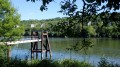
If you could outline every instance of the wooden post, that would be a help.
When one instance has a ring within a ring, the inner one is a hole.
[[[31,60],[33,58],[32,53],[33,55],[32,51],[33,49],[33,42],[31,42]],[[31,31],[31,41],[33,38],[32,32]]]
[[[48,32],[44,32],[46,33],[42,33],[42,39],[41,37],[42,41],[42,44],[40,45],[44,46],[46,54],[45,53],[47,59],[48,50],[50,54],[50,59],[52,56],[51,49],[48,37]],[[43,40],[44,36],[46,38],[45,45],[44,42],[44,38]]]
[[[41,59],[43,59],[43,52],[45,52],[45,56],[47,59],[48,53],[49,51],[50,55],[50,59],[52,56],[51,49],[48,37],[48,32],[43,32],[45,33],[41,32],[41,48],[39,50],[38,46],[38,42],[32,42],[31,45],[31,57],[33,52],[33,56],[35,51],[36,53],[36,60],[38,56],[38,52],[42,53],[41,54]],[[33,36],[38,36],[38,31],[37,33],[36,31],[37,35],[31,35],[31,39],[33,39]],[[39,40],[39,37],[38,38]],[[45,40],[45,41],[44,42],[44,40]]]
[[[36,49],[34,50],[38,50],[38,42],[35,42],[36,46]],[[38,59],[38,52],[36,52],[36,59]]]
[[[47,55],[48,47],[47,36],[45,37],[46,39],[46,46],[45,44],[46,52],[46,57],[47,59]]]
[[[47,33],[47,39],[46,37],[47,41],[48,47],[49,48],[50,58],[52,58],[52,54],[50,44],[48,36],[48,31]]]
[[[37,57],[38,53],[37,55],[38,46],[38,42],[31,42],[31,58],[34,58],[34,52],[36,52],[36,59]],[[38,32],[31,32],[31,39],[38,39]],[[32,55],[33,55],[33,56],[32,57]]]
[[[33,56],[32,57],[33,52],[32,54],[33,43],[31,41],[31,60]]]
[[[43,57],[43,52],[42,54],[43,50],[43,44],[44,38],[43,40],[44,36],[43,38],[43,33],[41,33],[41,60]]]
[[[36,59],[38,59],[38,52],[36,52]]]
[[[11,52],[10,54],[11,49],[8,45],[7,54],[7,59],[9,63],[10,61],[10,56]]]

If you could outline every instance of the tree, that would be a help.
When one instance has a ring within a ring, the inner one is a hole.
[[[100,6],[102,6],[111,10],[111,9],[118,10],[120,9],[120,4],[119,6],[120,0],[84,0],[85,2],[90,3],[95,3],[95,2]],[[42,1],[42,4],[40,8],[42,8],[39,10],[43,10],[41,11],[46,10],[47,6],[49,3],[55,1],[53,0],[25,0],[28,1],[34,2],[38,1]],[[78,1],[76,0],[68,0],[66,1],[72,1],[70,2],[74,1]],[[104,3],[104,5],[101,4]],[[65,2],[66,0],[64,0]],[[57,1],[58,0],[56,0],[56,1]],[[61,1],[62,1],[62,0],[61,0]]]
[[[59,11],[66,15],[70,16],[70,20],[71,18],[76,20],[77,17],[79,21],[77,22],[82,22],[82,29],[85,21],[86,20],[84,20],[87,15],[89,19],[90,18],[92,18],[90,17],[98,12],[98,11],[103,10],[105,10],[102,12],[109,12],[111,10],[119,10],[120,7],[119,2],[120,4],[120,0],[82,0],[83,4],[83,6],[82,10],[80,9],[78,9],[78,4],[76,4],[76,1],[78,0],[65,0],[63,1],[61,0],[61,4],[60,2],[61,6],[61,10]],[[47,6],[45,5],[50,4],[48,3],[55,1],[53,0],[42,0],[42,4],[40,8],[41,11],[46,10],[47,10]],[[35,2],[39,0],[37,0],[26,0],[28,1]],[[103,2],[104,4],[105,5],[102,4]],[[82,17],[79,16],[82,15]]]
[[[40,0],[38,0],[41,1],[42,1],[42,4],[40,8],[41,11],[49,9],[47,7],[47,5],[51,2],[55,0]],[[36,2],[37,0],[25,0],[27,1]]]
[[[109,9],[112,10],[110,9],[119,10],[120,8],[120,4],[119,6],[120,0],[86,0],[87,2],[92,3],[96,1],[98,4],[99,5],[100,5],[101,7],[102,3],[106,3],[107,4],[103,5],[104,7]]]
[[[112,13],[111,17],[110,14],[109,16],[111,10],[115,10],[115,11],[120,9],[120,4],[119,6],[120,0],[81,0],[83,4],[83,6],[82,10],[80,9],[78,9],[78,4],[76,4],[76,1],[79,1],[77,0],[61,0],[60,5],[61,3],[61,8],[60,12],[66,15],[68,15],[70,20],[72,19],[74,22],[74,20],[78,20],[79,21],[77,22],[82,24],[82,30],[83,28],[83,27],[86,23],[87,22],[90,20],[91,21],[92,20],[99,16],[103,22],[103,24],[100,29],[101,31],[104,26],[107,26],[112,23],[109,21],[112,21],[110,20],[115,21],[116,25],[118,25],[119,28],[119,23],[117,23],[119,18],[116,18],[117,13]],[[51,2],[53,2],[53,0],[39,0],[40,1],[44,4],[41,5],[47,7],[47,5]],[[34,2],[39,1],[37,0],[26,0],[29,1]],[[47,9],[43,9],[42,11],[45,10]],[[95,15],[98,14],[100,15]],[[109,19],[112,18],[111,20]],[[100,12],[101,10],[101,14]],[[89,20],[87,20],[88,18]],[[94,15],[94,18],[93,17]]]
[[[9,38],[10,40],[15,38],[17,38],[12,36],[17,36],[17,37],[22,35],[23,33],[23,27],[19,25],[20,21],[20,16],[16,11],[15,9],[11,4],[9,0],[0,0],[0,37],[5,37],[3,38],[8,40]]]

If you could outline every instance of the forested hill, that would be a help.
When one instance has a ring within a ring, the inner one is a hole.
[[[53,24],[53,25],[57,24],[57,23],[62,21],[63,20],[67,18],[64,17],[62,18],[59,17],[50,19],[36,20],[38,19],[34,20],[33,19],[27,20],[23,20],[22,19],[21,24],[24,24],[26,29],[30,28],[32,23],[33,24],[36,26],[34,28],[39,30],[41,26],[42,25],[44,25],[42,26],[46,28],[50,25],[48,24]]]
[[[61,17],[63,18],[57,17],[56,18],[48,19],[44,19],[40,20],[36,19],[22,20],[21,21],[21,25],[24,25],[25,29],[25,32],[30,33],[31,28],[33,30],[45,30],[50,31],[51,28],[52,30],[51,26],[54,26],[58,24],[58,22],[62,22],[66,20],[68,18],[66,17]],[[33,26],[34,25],[34,27],[30,27]]]
[[[67,37],[65,36],[70,37],[100,37],[115,38],[120,38],[120,18],[119,20],[120,16],[120,13],[114,13],[110,14],[106,13],[100,13],[102,14],[92,16],[93,19],[89,19],[87,16],[83,25],[83,30],[82,27],[81,21],[75,20],[73,18],[71,22],[71,19],[67,19],[67,17],[59,18],[59,17],[51,19],[39,20],[23,20],[22,19],[21,24],[24,25],[25,29],[25,34],[23,35],[30,33],[30,30],[47,30],[49,32],[49,36],[56,37]],[[106,19],[106,15],[108,15],[107,17]]]
[[[48,23],[52,23],[50,22],[55,23],[61,20],[67,18],[65,17],[61,18],[59,17],[55,17],[57,18],[48,19],[44,19],[40,20],[36,19],[22,20],[21,23],[29,24],[34,23],[45,23],[43,22]]]

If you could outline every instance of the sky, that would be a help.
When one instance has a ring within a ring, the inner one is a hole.
[[[15,8],[16,10],[17,8],[17,12],[21,15],[21,20],[27,20],[32,19],[36,20],[37,18],[37,20],[48,19],[59,17],[66,17],[66,15],[61,14],[63,13],[58,13],[58,12],[60,9],[60,1],[65,1],[63,0],[53,0],[56,2],[51,2],[48,6],[48,10],[46,11],[42,11],[44,12],[40,11],[41,1],[36,1],[35,3],[33,2],[29,2],[31,1],[27,2],[26,0],[10,0],[12,4]],[[83,3],[82,5],[82,0],[77,0],[76,4],[78,5],[79,9],[82,9]],[[119,12],[120,12],[120,10],[116,11]]]
[[[34,19],[35,21],[35,19],[39,20],[44,19],[49,19],[59,17],[67,17],[61,13],[58,13],[58,12],[60,9],[60,1],[62,0],[56,0],[55,2],[51,2],[48,6],[48,10],[46,11],[42,11],[44,12],[40,11],[40,7],[41,3],[40,1],[34,3],[29,1],[28,3],[26,0],[10,0],[12,4],[15,8],[16,10],[17,8],[17,12],[21,15],[21,20],[25,20]],[[81,7],[81,3],[80,6],[78,7]]]

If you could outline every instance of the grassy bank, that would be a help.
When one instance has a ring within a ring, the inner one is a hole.
[[[44,60],[38,61],[40,60],[36,61],[37,60],[29,61],[15,59],[8,61],[5,59],[0,59],[0,67],[96,67],[91,64],[84,62],[77,61],[73,60],[68,60],[58,61],[48,60]],[[114,64],[109,62],[105,59],[101,59],[101,60],[97,65],[97,67],[120,67],[120,65],[118,64]]]
[[[82,62],[70,60],[58,61],[48,60],[34,61],[36,60],[32,61],[25,61],[19,60],[13,59],[15,60],[8,61],[4,59],[0,59],[0,67],[94,67],[92,65],[85,62]]]

